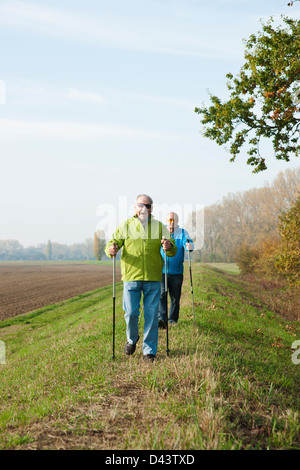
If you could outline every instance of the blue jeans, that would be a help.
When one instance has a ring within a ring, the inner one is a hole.
[[[170,308],[168,316],[170,323],[177,323],[179,318],[180,301],[182,284],[183,282],[183,274],[167,274],[167,287],[170,297]],[[165,274],[163,274],[161,285],[161,292],[159,306],[159,320],[167,321],[166,312],[166,303],[165,280]]]
[[[151,354],[156,355],[157,351],[158,335],[158,308],[160,296],[160,281],[127,281],[123,283],[123,307],[125,314],[127,341],[131,344],[135,344],[137,341],[139,336],[138,327],[138,322],[140,311],[141,294],[143,293],[144,321],[143,354]]]

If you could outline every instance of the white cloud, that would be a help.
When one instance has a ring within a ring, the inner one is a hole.
[[[165,140],[172,139],[176,139],[175,135],[133,127],[107,125],[103,124],[56,121],[50,121],[46,122],[22,120],[0,119],[0,134],[7,137],[14,136],[33,139],[47,138],[70,139],[74,140],[89,139],[95,140],[102,139],[146,140],[159,139]]]
[[[18,105],[36,106],[47,105],[58,105],[62,100],[62,93],[55,87],[46,82],[39,81],[35,80],[31,80],[22,78],[23,79],[17,78],[19,79],[13,79],[8,81],[8,94],[7,92],[9,104]]]
[[[71,100],[90,103],[96,104],[100,104],[101,105],[105,103],[105,101],[104,97],[98,94],[82,91],[75,88],[68,88],[66,95],[66,99],[67,98]]]
[[[142,93],[136,93],[108,87],[101,87],[104,95],[90,91],[82,90],[73,86],[54,86],[51,82],[47,81],[30,80],[23,78],[13,79],[8,81],[9,94],[8,99],[10,104],[18,105],[37,106],[45,106],[57,107],[68,102],[72,102],[85,104],[104,105],[108,103],[114,106],[120,106],[120,103],[130,103],[131,108],[136,103],[144,102],[159,105],[184,109],[193,112],[195,106],[195,102],[182,98]],[[1,103],[1,80],[0,82],[0,105]]]
[[[100,94],[88,91],[84,91],[74,87],[55,86],[49,81],[28,80],[24,78],[20,79],[13,79],[8,81],[9,95],[9,102],[13,104],[34,106],[32,105],[43,105],[60,106],[65,100],[81,103],[85,103],[99,105],[103,105],[107,100]],[[0,82],[0,100],[1,98],[1,80]]]
[[[146,101],[153,103],[170,106],[180,108],[186,109],[192,112],[195,107],[195,103],[186,99],[175,98],[162,96],[158,95],[128,93],[126,94],[123,93],[122,95],[132,99],[134,99]]]

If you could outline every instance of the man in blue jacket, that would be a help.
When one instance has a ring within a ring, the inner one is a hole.
[[[171,235],[171,238],[174,238],[177,249],[176,255],[167,259],[167,287],[169,292],[170,298],[169,323],[174,324],[178,323],[180,304],[181,291],[183,280],[184,264],[185,251],[193,251],[194,245],[187,231],[178,225],[179,219],[177,214],[173,212],[170,212],[167,217],[167,227]],[[164,329],[167,327],[166,308],[165,277],[165,264],[163,270],[163,275],[161,283],[161,293],[159,307],[159,327]],[[164,252],[161,248],[161,254],[164,260]]]

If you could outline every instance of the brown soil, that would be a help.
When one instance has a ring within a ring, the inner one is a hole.
[[[112,267],[87,264],[74,263],[66,264],[55,263],[47,264],[19,264],[0,263],[0,320],[28,312],[47,305],[59,302],[96,289],[106,285],[112,284],[113,280]],[[119,267],[116,271],[116,281],[119,282],[121,277]]]

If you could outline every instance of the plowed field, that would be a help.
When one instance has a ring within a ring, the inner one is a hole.
[[[113,280],[112,267],[88,264],[79,264],[74,263],[66,264],[53,263],[49,264],[19,264],[0,263],[0,320],[20,314],[25,313],[50,304],[59,302],[86,292],[91,291],[106,285],[112,284]],[[120,281],[121,277],[119,267],[116,270],[116,281]]]

